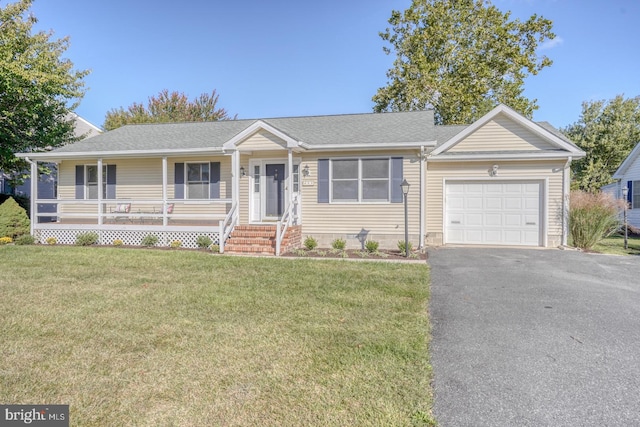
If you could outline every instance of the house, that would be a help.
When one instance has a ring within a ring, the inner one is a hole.
[[[57,182],[57,172],[52,165],[48,165],[50,170],[49,174],[39,174],[37,190],[38,199],[56,199]],[[6,175],[0,171],[0,193],[31,197],[31,178],[27,178],[22,184],[13,188],[9,183],[11,177]],[[74,136],[77,138],[88,138],[102,133],[101,129],[74,113],[71,114],[74,120]],[[39,213],[54,213],[56,210],[56,206],[52,204],[39,204]],[[51,221],[57,219],[51,216],[47,217],[41,216],[39,220],[46,221]]]
[[[602,191],[608,192],[618,198],[623,198],[623,188],[627,187],[627,200],[628,204],[627,219],[629,225],[640,229],[640,143],[638,143],[623,162],[613,175],[616,182],[602,187]]]
[[[130,125],[49,152],[18,154],[31,162],[34,175],[39,162],[56,162],[59,170],[56,223],[33,222],[33,234],[40,243],[52,235],[61,243],[72,243],[79,232],[96,231],[105,245],[118,238],[126,244],[139,244],[146,235],[155,234],[164,246],[177,239],[186,247],[194,247],[198,236],[207,235],[224,250],[241,252],[260,251],[259,241],[271,246],[267,250],[277,254],[311,235],[327,248],[336,237],[346,239],[349,247],[361,247],[367,239],[379,241],[381,247],[394,247],[404,239],[404,197],[400,184],[406,179],[410,186],[407,199],[409,238],[414,247],[447,244],[464,244],[554,247],[566,243],[570,161],[585,154],[548,123],[534,123],[502,104],[469,126],[435,126],[433,111],[303,117],[187,123]],[[34,210],[32,218],[44,215]]]

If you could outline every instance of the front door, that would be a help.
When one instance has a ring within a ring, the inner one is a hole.
[[[265,164],[265,171],[264,216],[267,218],[280,218],[282,215],[284,210],[285,188],[285,164],[279,164]]]

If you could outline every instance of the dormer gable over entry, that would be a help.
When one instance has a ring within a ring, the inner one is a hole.
[[[224,145],[224,150],[255,151],[269,151],[286,150],[290,149],[294,152],[299,152],[305,150],[304,144],[277,128],[262,120],[258,120],[228,141]]]

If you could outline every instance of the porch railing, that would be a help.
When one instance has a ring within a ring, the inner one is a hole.
[[[219,240],[219,245],[220,253],[224,253],[224,249],[227,238],[229,237],[233,229],[237,222],[238,218],[238,204],[234,203],[231,208],[224,220],[220,223]]]
[[[282,242],[286,234],[287,230],[289,226],[297,224],[298,215],[297,214],[297,196],[294,196],[292,200],[284,214],[281,219],[277,222],[276,233],[276,256],[280,256]]]

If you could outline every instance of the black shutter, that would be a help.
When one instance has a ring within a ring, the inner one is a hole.
[[[318,159],[318,177],[317,200],[318,203],[329,203],[330,196],[329,191],[329,159]]]
[[[401,185],[403,181],[403,158],[391,158],[391,203],[403,203],[403,194],[402,190]]]
[[[220,172],[221,168],[220,166],[220,162],[210,162],[210,184],[209,188],[210,194],[209,193],[210,199],[220,199]]]
[[[184,163],[175,163],[174,187],[174,199],[185,199],[184,176]]]
[[[75,170],[75,199],[84,199],[84,165],[76,165]]]
[[[116,165],[106,165],[107,171],[106,194],[106,199],[116,199]]]
[[[633,209],[633,181],[628,181],[627,184],[628,193],[627,194],[627,201],[629,204],[629,209]]]

